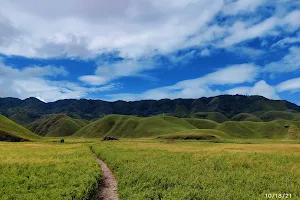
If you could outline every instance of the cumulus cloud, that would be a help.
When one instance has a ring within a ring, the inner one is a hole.
[[[102,85],[121,77],[131,76],[135,76],[144,77],[144,75],[140,72],[142,72],[153,69],[155,67],[155,63],[152,62],[152,60],[124,60],[110,64],[106,64],[99,66],[96,70],[94,75],[86,75],[79,77],[79,80],[88,84],[93,85]]]
[[[264,81],[258,81],[249,92],[249,95],[259,95],[263,96],[267,98],[274,99],[280,99],[276,92],[275,88],[272,86],[271,86]]]
[[[258,95],[263,96],[270,99],[280,99],[280,98],[277,93],[276,89],[272,86],[268,84],[263,80],[256,82],[254,86],[252,87],[238,87],[234,88],[224,91],[225,94],[229,94],[233,95],[237,94],[246,95]]]
[[[222,85],[231,85],[243,83],[252,82],[256,79],[258,70],[256,66],[248,64],[243,64],[241,65],[235,65],[224,68],[211,73],[199,78],[181,81],[173,85],[152,89],[140,94],[131,94],[127,93],[123,94],[119,94],[107,95],[108,100],[115,100],[119,99],[128,100],[151,99],[157,99],[168,98],[172,99],[177,98],[196,98],[204,96],[213,96],[221,94],[221,91],[217,90],[211,89],[211,86]]]
[[[1,1],[0,16],[0,53],[6,55],[16,55],[39,58],[74,57],[81,59],[91,58],[96,59],[100,55],[114,53],[122,60],[98,64],[96,72],[83,75],[78,78],[79,82],[74,83],[66,81],[61,82],[53,81],[56,76],[67,76],[68,72],[63,67],[51,66],[32,66],[19,69],[0,64],[0,96],[13,96],[22,98],[33,96],[49,101],[64,98],[78,98],[85,97],[93,92],[106,91],[117,89],[121,84],[112,83],[120,78],[134,76],[139,77],[150,78],[145,72],[152,70],[160,66],[152,60],[158,55],[167,57],[168,61],[174,65],[189,64],[189,60],[199,57],[209,56],[218,49],[224,49],[252,59],[264,55],[266,51],[251,47],[247,42],[257,38],[263,40],[262,44],[263,48],[284,48],[291,44],[295,46],[289,48],[289,53],[278,61],[267,64],[261,70],[253,64],[244,64],[227,67],[195,79],[181,81],[173,85],[149,90],[141,94],[121,94],[110,97],[127,99],[166,98],[211,96],[223,93],[212,86],[232,85],[233,86],[244,83],[252,83],[256,81],[259,73],[273,73],[293,72],[300,69],[298,40],[300,24],[299,20],[300,16],[299,3],[292,0],[279,0],[275,2],[270,0],[125,0],[121,1],[113,0],[109,1],[89,0],[69,0],[61,1],[55,0],[43,2],[36,0]],[[227,91],[228,93],[263,94],[268,97],[277,98],[276,91],[264,81],[260,81],[251,87],[237,87]],[[273,45],[269,37],[276,37],[280,35],[284,36]],[[278,86],[278,91],[286,91],[288,87],[283,84]],[[268,10],[267,14],[255,13],[260,10]]]
[[[95,92],[99,92],[115,90],[121,88],[120,84],[113,83],[100,87],[83,87],[75,83],[67,81],[54,81],[47,78],[48,77],[65,76],[69,74],[63,67],[47,66],[42,67],[40,66],[26,67],[22,69],[19,69],[4,65],[1,61],[0,63],[0,97],[14,97],[23,99],[30,97],[36,97],[44,101],[53,101],[61,99],[74,98],[80,98],[85,97],[91,93]]]
[[[77,57],[86,58],[94,57],[102,53],[118,51],[123,58],[135,58],[157,54],[168,54],[185,48],[196,47],[206,48],[211,44],[230,46],[246,40],[267,35],[273,28],[290,25],[289,31],[296,30],[299,26],[299,10],[285,11],[282,18],[272,16],[257,23],[252,20],[242,20],[238,17],[234,20],[230,19],[219,22],[217,16],[228,16],[253,13],[260,6],[282,7],[287,1],[281,1],[251,0],[226,1],[222,0],[187,0],[183,1],[163,0],[125,0],[121,1],[73,0],[41,2],[37,0],[29,0],[25,2],[20,0],[1,2],[0,19],[0,52],[7,55],[19,55],[29,57],[40,57],[44,58],[55,57]],[[206,49],[203,54],[207,55]]]
[[[73,1],[69,0],[62,2],[57,0],[41,3],[35,0],[30,0],[25,3],[22,1],[16,1],[12,2],[8,1],[2,3],[1,14],[10,20],[18,30],[22,30],[22,37],[16,38],[4,38],[10,45],[6,47],[1,47],[0,51],[6,54],[10,54],[23,55],[33,57],[80,56],[94,56],[103,52],[118,50],[123,57],[137,57],[141,55],[151,54],[155,49],[162,53],[167,53],[180,48],[188,36],[195,33],[199,29],[212,20],[215,15],[221,10],[223,4],[223,0],[206,0],[198,1],[192,0],[176,2],[169,0],[140,1],[136,0],[131,1],[127,0],[121,1],[100,1],[92,0],[87,2],[82,0],[77,0]],[[29,49],[24,51],[24,45]]]

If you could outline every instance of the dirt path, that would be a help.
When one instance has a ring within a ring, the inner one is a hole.
[[[98,198],[96,199],[103,200],[118,200],[117,187],[117,181],[115,177],[112,172],[104,162],[95,155],[95,158],[101,167],[103,176],[100,182],[98,194]]]

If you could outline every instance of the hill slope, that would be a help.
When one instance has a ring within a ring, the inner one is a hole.
[[[192,117],[198,118],[211,120],[216,122],[221,123],[226,121],[230,121],[229,120],[226,116],[219,112],[197,112],[192,115]]]
[[[83,127],[88,123],[83,120],[75,119],[74,119],[64,114],[61,114],[57,115],[47,115],[42,117],[42,118],[31,123],[27,126],[28,129],[37,134],[43,136],[55,137],[66,136],[70,136]]]
[[[64,100],[60,100],[55,102],[47,103],[42,102],[35,98],[31,98],[23,100],[12,98],[0,98],[0,113],[12,119],[21,124],[26,124],[35,120],[46,114],[57,114],[64,113],[73,118],[80,118],[88,120],[97,119],[106,115],[111,114],[132,115],[145,117],[164,114],[180,117],[193,117],[197,112],[201,117],[205,113],[209,113],[204,118],[213,120],[219,122],[224,122],[236,115],[242,113],[248,113],[252,114],[263,113],[271,111],[288,112],[293,113],[289,111],[300,113],[300,107],[287,101],[277,100],[270,100],[260,96],[222,95],[214,97],[194,99],[176,99],[172,100],[168,99],[156,100],[146,100],[130,102],[120,101],[112,102],[108,102],[100,100],[88,100],[84,99],[76,100],[72,99]]]
[[[238,114],[232,117],[234,118],[230,119],[233,121],[249,121],[258,122],[262,121],[261,119],[256,116],[252,114],[246,113],[241,113],[239,114]]]
[[[1,115],[0,116],[0,141],[12,141],[14,142],[34,139],[38,139],[41,138],[30,131],[12,121],[5,117]]]
[[[148,137],[164,135],[176,135],[176,136],[189,134],[208,137],[213,136],[217,138],[276,138],[280,139],[287,138],[297,139],[300,138],[300,122],[283,120],[268,122],[242,122],[228,121],[221,124],[210,120],[191,118],[178,118],[169,116],[165,117],[158,116],[145,118],[139,117],[116,115],[110,115],[93,122],[76,132],[73,136],[88,137],[96,137],[101,138],[106,136],[121,137]]]

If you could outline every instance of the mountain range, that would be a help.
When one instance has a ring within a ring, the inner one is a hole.
[[[300,107],[290,102],[282,100],[272,100],[259,96],[225,95],[213,97],[194,99],[177,99],[147,100],[128,102],[124,101],[108,102],[100,100],[72,99],[62,100],[46,103],[35,98],[30,98],[22,100],[15,98],[0,98],[0,140],[9,141],[22,141],[40,139],[40,136],[57,137],[73,136],[82,137],[93,137],[100,138],[108,136],[121,137],[132,137],[189,138],[207,139],[215,138],[219,139],[234,138],[261,138],[296,139],[300,138]]]
[[[179,99],[145,100],[128,102],[122,101],[109,102],[100,100],[74,99],[69,99],[46,103],[35,98],[29,98],[22,100],[15,98],[0,98],[0,113],[19,124],[24,125],[28,124],[40,118],[45,115],[54,114],[65,114],[75,119],[94,120],[105,116],[111,114],[130,115],[144,117],[159,115],[168,115],[182,118],[191,117],[204,118],[219,122],[230,120],[234,118],[239,119],[247,118],[251,120],[259,120],[262,116],[264,121],[271,121],[274,115],[280,115],[285,119],[294,119],[294,113],[300,113],[300,107],[290,102],[283,100],[272,100],[259,96],[224,95],[213,97],[204,97],[197,99]],[[271,116],[266,112],[272,112]]]

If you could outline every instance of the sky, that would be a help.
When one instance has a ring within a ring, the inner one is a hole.
[[[0,0],[0,97],[14,97],[22,99],[34,97],[46,102],[51,102],[61,99],[100,99],[108,101],[124,100],[129,101],[145,99],[164,99],[209,97],[223,94],[260,95],[267,98],[287,100],[300,105],[300,1],[294,0],[126,0],[66,0],[62,1],[16,0]]]

